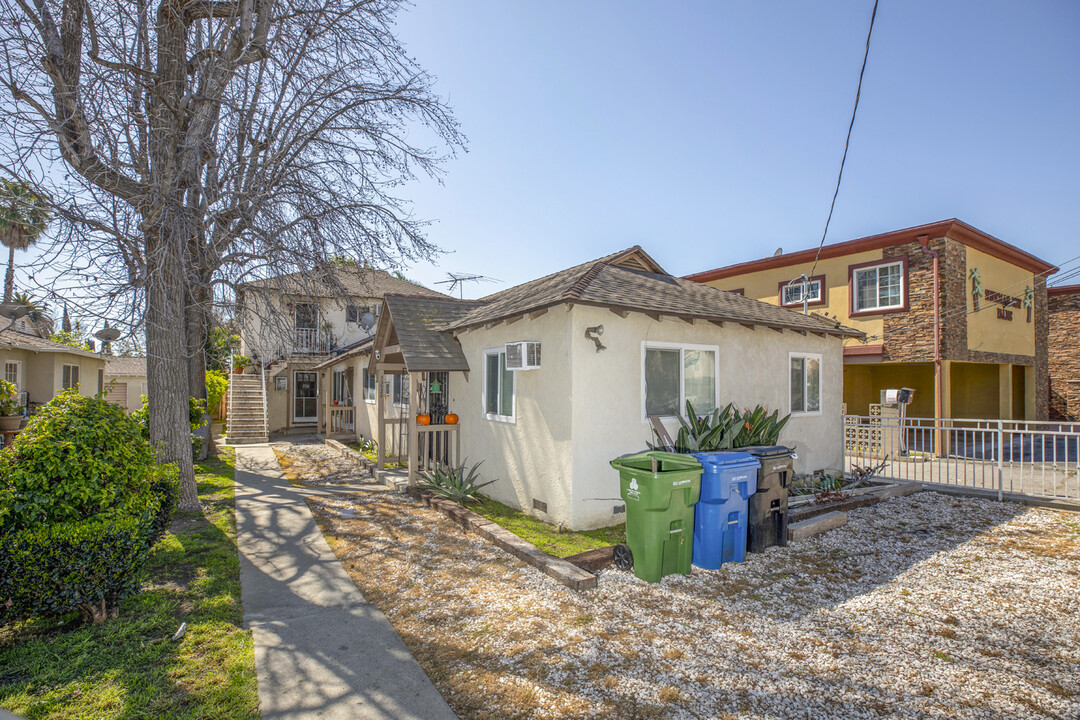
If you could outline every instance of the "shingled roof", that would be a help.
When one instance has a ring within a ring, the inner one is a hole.
[[[369,268],[342,267],[334,270],[320,280],[315,272],[309,271],[284,274],[265,279],[244,283],[244,286],[256,287],[309,297],[334,297],[334,285],[340,285],[348,295],[355,297],[380,298],[391,293],[437,297],[449,297],[444,294],[408,280],[402,279],[384,270]]]
[[[383,298],[384,306],[375,343],[378,348],[394,344],[399,345],[401,358],[409,372],[434,371],[469,371],[469,365],[457,340],[451,334],[438,329],[454,322],[478,307],[481,301],[468,301],[445,297],[388,295]],[[382,361],[393,362],[396,356],[383,356]],[[395,337],[386,337],[391,331]]]
[[[116,357],[114,358],[106,358],[106,365],[105,372],[106,376],[121,376],[144,377],[147,375],[146,357]]]
[[[481,299],[475,309],[441,326],[445,330],[462,330],[566,303],[606,307],[618,312],[631,311],[654,315],[758,325],[779,329],[857,337],[863,335],[859,331],[786,309],[669,275],[637,245],[626,250],[519,285]]]
[[[87,357],[99,357],[96,353],[39,337],[35,335],[12,329],[0,330],[0,347],[4,347],[37,352],[62,353],[70,353]]]

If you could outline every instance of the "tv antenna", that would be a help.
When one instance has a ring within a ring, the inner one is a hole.
[[[457,273],[447,272],[448,279],[443,281],[437,281],[433,284],[438,284],[449,285],[449,292],[452,293],[455,288],[459,288],[459,299],[463,299],[463,287],[465,282],[499,282],[494,278],[475,274]]]

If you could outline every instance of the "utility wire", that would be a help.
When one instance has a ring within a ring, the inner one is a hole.
[[[823,234],[816,253],[814,262],[809,276],[812,277],[828,232],[841,184],[842,177],[860,98],[863,79],[867,63],[874,23],[878,6],[878,0],[875,0],[866,41],[865,50],[859,77],[853,110],[850,121],[839,171],[836,184]]]

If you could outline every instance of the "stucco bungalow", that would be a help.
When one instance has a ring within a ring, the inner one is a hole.
[[[3,364],[4,379],[15,384],[20,393],[24,393],[31,412],[64,390],[76,387],[82,395],[93,396],[103,387],[105,363],[101,356],[92,352],[52,341],[27,332],[11,329],[0,331],[0,360]]]
[[[650,417],[658,417],[673,434],[687,398],[701,411],[732,402],[747,408],[759,404],[793,415],[780,440],[797,448],[799,471],[842,466],[842,339],[861,334],[821,316],[806,315],[671,276],[637,246],[474,301],[387,294],[373,342],[323,362],[319,369],[327,374],[352,373],[364,388],[357,408],[327,405],[332,431],[352,427],[351,435],[376,439],[381,449],[408,461],[411,477],[433,460],[481,462],[482,477],[497,480],[484,491],[502,502],[575,529],[609,525],[622,520],[617,475],[608,464],[613,457],[644,449],[653,438]],[[418,426],[416,415],[431,414],[432,425]],[[460,416],[456,426],[444,422],[447,411]]]
[[[106,359],[105,377],[106,401],[119,405],[129,412],[142,408],[142,396],[147,393],[147,370],[145,357],[110,357]]]

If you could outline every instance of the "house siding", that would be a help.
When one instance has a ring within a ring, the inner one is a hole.
[[[1056,420],[1080,421],[1080,339],[1080,287],[1074,292],[1049,295],[1048,301],[1048,369],[1050,389],[1049,410],[1050,418]]]

